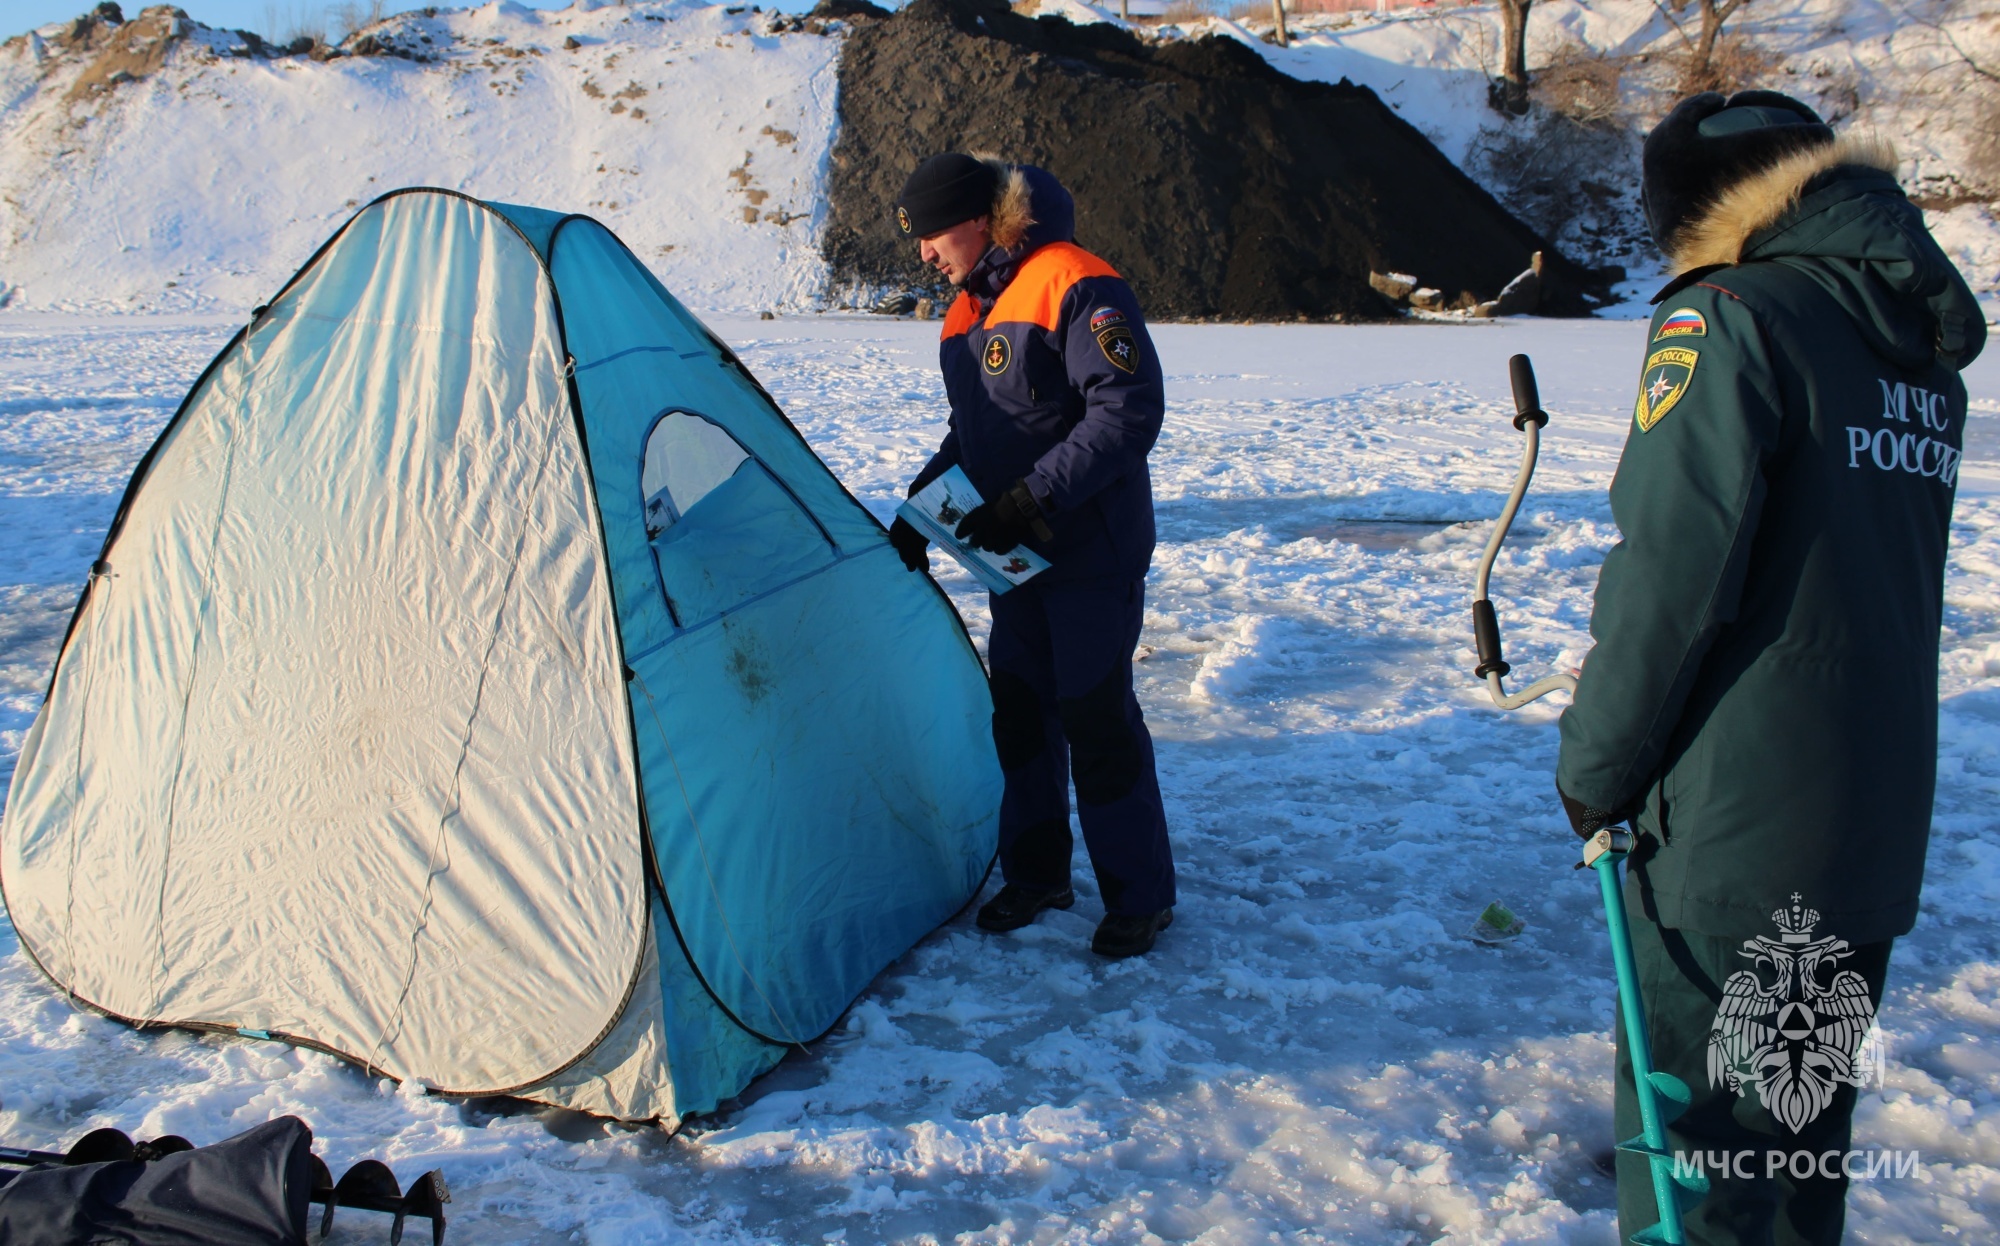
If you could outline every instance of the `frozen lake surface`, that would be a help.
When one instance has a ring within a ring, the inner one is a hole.
[[[263,1042],[134,1030],[70,1008],[0,927],[0,1141],[57,1148],[99,1124],[211,1142],[284,1112],[307,1119],[334,1171],[373,1155],[407,1178],[440,1166],[453,1189],[453,1242],[710,1243],[1613,1242],[1611,1187],[1589,1160],[1610,1143],[1611,966],[1596,896],[1553,797],[1556,705],[1500,716],[1469,674],[1468,584],[1518,457],[1504,359],[1532,353],[1553,418],[1536,486],[1493,581],[1512,660],[1526,676],[1581,659],[1596,572],[1616,537],[1605,498],[1635,390],[1644,324],[1524,322],[1452,326],[1165,326],[1155,331],[1170,381],[1168,426],[1152,459],[1160,522],[1139,671],[1181,870],[1177,923],[1148,958],[1107,963],[1086,948],[1100,906],[1079,858],[1079,905],[1009,937],[984,936],[962,914],[878,978],[833,1035],[789,1058],[725,1111],[671,1136],[508,1103],[444,1101],[375,1081],[329,1057]],[[2000,346],[1978,366],[1946,595],[1940,784],[1923,919],[1898,946],[1881,1018],[1891,1053],[1884,1085],[1862,1094],[1857,1147],[1921,1151],[1918,1175],[1856,1184],[1851,1240],[1899,1242],[2000,1239],[2000,515]],[[76,595],[133,466],[234,324],[214,317],[100,317],[0,314],[0,780],[10,771]],[[885,519],[943,430],[934,323],[816,316],[714,321],[848,487]],[[1466,933],[1491,900],[1525,917],[1520,937],[1490,948]],[[936,567],[978,638],[988,625],[983,592],[942,561]],[[343,1215],[336,1242],[384,1241],[386,1221]]]

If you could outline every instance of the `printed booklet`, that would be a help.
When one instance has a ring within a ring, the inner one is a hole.
[[[954,466],[902,504],[897,514],[952,556],[995,594],[1002,594],[1051,566],[1047,561],[1022,544],[1002,555],[969,546],[954,535],[959,522],[983,500],[959,466]]]

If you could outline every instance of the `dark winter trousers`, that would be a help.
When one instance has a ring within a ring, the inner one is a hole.
[[[1176,903],[1174,873],[1151,740],[1133,689],[1132,655],[1139,638],[1143,610],[1143,581],[1088,580],[1045,584],[1035,580],[991,599],[993,625],[989,646],[995,742],[1005,781],[999,833],[1001,870],[1006,881],[1048,891],[1070,886],[1069,788],[1073,779],[1081,828],[1107,913],[1146,916]]]
[[[1626,893],[1636,968],[1649,1019],[1649,1036],[1655,1068],[1681,1078],[1694,1094],[1691,1108],[1669,1128],[1669,1148],[1684,1154],[1732,1155],[1728,1176],[1706,1167],[1711,1193],[1684,1218],[1690,1246],[1836,1244],[1842,1236],[1848,1178],[1821,1176],[1817,1158],[1849,1147],[1857,1088],[1842,1084],[1827,1107],[1796,1134],[1764,1108],[1756,1090],[1746,1083],[1741,1097],[1722,1085],[1709,1084],[1707,1046],[1729,976],[1755,966],[1740,954],[1744,940],[1660,927],[1642,913],[1638,888],[1628,885]],[[1658,1221],[1650,1167],[1643,1157],[1620,1151],[1616,1159],[1620,1242]],[[1615,1125],[1618,1141],[1633,1139],[1643,1133],[1622,1017],[1618,1027]],[[1857,946],[1837,967],[1860,973],[1876,1006],[1880,1004],[1892,941]],[[1811,1177],[1794,1176],[1793,1157],[1803,1151],[1817,1157]],[[1770,1172],[1773,1152],[1784,1156],[1779,1172]],[[1829,1171],[1841,1166],[1838,1157],[1825,1165]]]

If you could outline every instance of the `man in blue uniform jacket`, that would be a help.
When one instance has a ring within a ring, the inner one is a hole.
[[[996,748],[1005,778],[999,839],[1004,888],[977,914],[981,928],[1002,932],[1028,925],[1042,909],[1071,907],[1069,789],[1073,780],[1079,821],[1106,911],[1091,944],[1102,956],[1123,957],[1147,952],[1172,919],[1176,883],[1150,736],[1134,693],[1132,659],[1142,623],[1144,582],[1156,537],[1146,456],[1159,435],[1164,409],[1162,373],[1136,300],[1112,266],[1073,243],[1073,199],[1053,176],[1036,168],[949,152],[926,161],[911,176],[895,204],[897,227],[959,291],[943,325],[941,363],[951,409],[949,430],[937,453],[909,487],[912,494],[956,464],[987,500],[964,518],[957,535],[1001,554],[1023,544],[1050,560],[1051,569],[993,600],[989,654]],[[925,537],[899,519],[889,537],[912,572],[928,568]]]

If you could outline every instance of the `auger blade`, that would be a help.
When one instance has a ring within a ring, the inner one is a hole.
[[[1710,1182],[1705,1173],[1698,1171],[1670,1172],[1675,1185],[1674,1196],[1679,1209],[1684,1213],[1698,1205],[1710,1190]]]
[[[362,1160],[343,1174],[337,1183],[330,1180],[327,1168],[315,1154],[312,1201],[326,1204],[321,1233],[322,1240],[330,1228],[335,1207],[349,1207],[391,1214],[393,1218],[389,1232],[390,1246],[400,1246],[408,1217],[426,1218],[432,1222],[432,1246],[442,1246],[446,1222],[442,1206],[451,1199],[441,1171],[431,1170],[421,1175],[405,1195],[391,1170],[378,1160]]]
[[[320,1225],[319,1236],[323,1241],[330,1233],[337,1204],[334,1195],[334,1184],[330,1170],[323,1160],[315,1153],[309,1153],[311,1177],[311,1190],[309,1196],[310,1202],[324,1202],[325,1208]]]
[[[334,1187],[334,1196],[340,1205],[393,1213],[401,1207],[402,1192],[392,1170],[380,1161],[369,1159],[360,1161],[343,1174]]]
[[[127,1161],[133,1159],[136,1148],[130,1137],[115,1128],[101,1128],[88,1132],[66,1151],[64,1162],[69,1165],[79,1165],[103,1162]]]
[[[430,1170],[420,1176],[404,1198],[404,1208],[407,1214],[429,1218],[432,1222],[433,1246],[441,1246],[447,1221],[442,1206],[450,1201],[450,1194],[441,1170]]]
[[[1648,1080],[1656,1096],[1656,1108],[1661,1125],[1670,1124],[1686,1112],[1692,1101],[1691,1090],[1684,1081],[1669,1073],[1654,1071],[1649,1076]]]
[[[1667,1152],[1651,1147],[1642,1135],[1617,1143],[1616,1150],[1651,1157],[1672,1158]]]
[[[179,1135],[169,1134],[135,1145],[132,1158],[146,1163],[174,1154],[195,1149],[194,1144]]]

